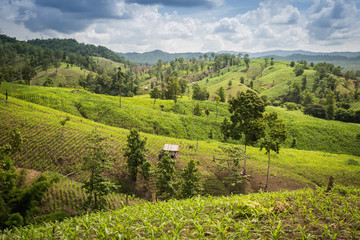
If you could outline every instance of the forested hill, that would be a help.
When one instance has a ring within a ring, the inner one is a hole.
[[[32,45],[44,48],[48,48],[52,50],[62,51],[75,53],[79,54],[83,56],[93,56],[106,58],[118,62],[125,63],[126,61],[124,57],[120,56],[114,52],[107,48],[102,46],[97,46],[90,44],[79,43],[74,39],[37,39],[33,40],[30,40],[26,42]]]
[[[346,70],[358,70],[360,63],[360,52],[328,52],[328,53],[304,51],[300,50],[292,51],[275,50],[277,51],[269,51],[253,53],[246,52],[242,52],[242,54],[248,54],[250,58],[264,58],[266,57],[270,59],[285,61],[297,61],[304,60],[315,63],[322,62],[327,62],[342,66]],[[138,53],[134,52],[128,53],[117,53],[129,61],[140,64],[149,64],[151,65],[156,64],[159,59],[170,62],[171,61],[180,58],[189,59],[194,58],[198,59],[200,56],[205,60],[204,56],[206,55],[209,59],[212,58],[213,54],[217,55],[223,53],[229,53],[235,55],[239,54],[236,52],[219,52],[213,53],[209,52],[205,53],[196,52],[192,53],[170,53],[164,52],[160,50],[149,51],[151,52]]]
[[[153,51],[141,53],[134,52],[130,53],[118,53],[119,55],[132,62],[142,64],[149,64],[151,65],[156,64],[159,59],[170,62],[172,60],[174,60],[181,57],[185,59],[198,58],[204,54],[199,52],[193,53],[170,53],[164,52],[160,50],[155,50]]]

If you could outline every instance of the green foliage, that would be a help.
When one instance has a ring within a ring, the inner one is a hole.
[[[124,149],[124,157],[126,158],[127,166],[128,170],[133,181],[137,181],[137,175],[140,168],[140,172],[146,181],[147,180],[149,179],[150,169],[150,165],[149,160],[148,162],[144,153],[148,150],[145,148],[146,142],[146,138],[142,140],[140,139],[140,135],[136,129],[131,129],[129,134],[127,137],[127,144],[125,148]]]
[[[347,165],[356,166],[360,166],[360,162],[354,159],[348,159],[346,162]]]
[[[109,239],[121,237],[128,239],[167,239],[171,238],[202,239],[208,238],[219,239],[309,239],[323,238],[330,239],[335,236],[340,239],[358,239],[360,235],[357,224],[357,219],[360,213],[357,205],[360,200],[359,188],[335,185],[332,191],[326,192],[326,188],[319,188],[315,189],[307,188],[294,191],[268,192],[262,192],[261,194],[235,195],[228,197],[199,197],[181,200],[141,204],[108,212],[100,212],[69,219],[63,221],[31,226],[4,231],[2,237],[6,239],[25,239],[30,237],[34,239],[49,239],[56,238],[75,239],[84,238]],[[297,221],[293,221],[295,215]]]
[[[183,198],[189,198],[195,196],[199,194],[201,190],[200,181],[200,176],[199,171],[196,167],[197,163],[193,160],[190,160],[187,165],[183,168],[181,175],[182,179],[181,189],[180,196]]]
[[[225,95],[224,88],[222,87],[220,87],[217,92],[218,95],[220,99],[220,102],[225,102],[226,98],[225,100]]]
[[[244,176],[240,169],[240,162],[244,160],[244,163],[248,158],[245,151],[242,147],[238,146],[219,146],[219,147],[221,151],[222,157],[217,157],[212,160],[216,163],[216,167],[218,171],[226,171],[228,176],[224,177],[223,182],[227,185],[230,192],[232,192],[232,187],[233,187],[237,184],[241,183],[246,176]]]
[[[333,120],[335,117],[335,96],[333,92],[331,92],[326,95],[326,99],[325,103],[326,107],[326,119],[331,120]]]
[[[192,87],[193,92],[192,97],[193,100],[202,100],[202,101],[207,99],[209,98],[209,94],[204,86],[202,89],[198,84],[193,84]]]
[[[88,194],[87,200],[84,205],[85,207],[89,207],[93,209],[103,209],[106,202],[104,196],[110,193],[116,188],[114,184],[102,176],[103,172],[111,168],[112,164],[109,158],[109,154],[107,150],[107,146],[103,144],[104,138],[100,136],[95,128],[88,137],[88,141],[89,141],[86,153],[85,154],[84,161],[82,166],[82,170],[89,172],[90,176],[88,180],[84,182],[82,187]]]
[[[21,226],[30,222],[31,222],[31,217],[37,212],[39,204],[45,193],[56,179],[49,179],[43,175],[36,179],[34,181],[31,185],[24,187],[21,184],[23,176],[18,174],[15,170],[14,163],[10,158],[9,155],[14,153],[20,150],[20,146],[23,141],[21,134],[18,130],[11,130],[10,135],[11,139],[9,144],[0,147],[0,230],[9,227]]]
[[[283,104],[283,108],[284,107],[288,110],[290,111],[297,110],[301,109],[301,105],[291,102],[287,102]]]
[[[201,116],[201,109],[199,104],[198,102],[195,106],[193,112],[194,110],[194,115],[199,116]]]
[[[233,139],[240,139],[243,133],[245,136],[245,145],[251,145],[257,142],[261,136],[262,132],[260,124],[258,120],[262,117],[263,113],[265,110],[265,104],[261,98],[253,91],[248,90],[245,92],[241,92],[237,97],[232,99],[229,103],[229,110],[231,114],[230,120],[231,122],[231,128],[230,132]]]
[[[304,72],[304,66],[301,64],[297,64],[294,69],[295,70],[293,70],[296,76],[301,76]]]
[[[174,185],[175,167],[175,163],[174,158],[173,160],[168,152],[164,152],[163,156],[162,157],[159,161],[157,165],[156,171],[157,175],[156,185],[157,193],[156,193],[158,198],[163,199],[168,199],[175,195]]]
[[[270,163],[270,152],[273,151],[277,153],[278,154],[280,149],[280,145],[286,140],[287,136],[286,126],[285,125],[282,120],[279,120],[276,112],[270,112],[272,113],[267,113],[264,117],[264,135],[261,142],[260,146],[260,150],[265,149],[266,153],[268,156],[268,163],[267,178],[265,188],[266,190],[268,186],[268,182]]]
[[[22,77],[26,82],[27,85],[30,85],[30,82],[32,78],[36,76],[36,71],[30,66],[26,65],[22,70]]]

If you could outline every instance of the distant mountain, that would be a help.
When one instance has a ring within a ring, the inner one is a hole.
[[[275,60],[292,61],[306,60],[306,61],[315,63],[324,61],[333,63],[333,64],[342,66],[346,69],[360,69],[360,52],[315,52],[300,50],[287,51],[285,50],[274,50],[276,51],[255,52],[257,53],[241,52],[244,54],[249,54],[250,58],[262,58],[266,57],[270,58],[274,58]],[[169,53],[159,50],[149,52],[141,53],[131,52],[133,53],[117,53],[129,61],[141,64],[148,64],[153,65],[160,59],[163,61],[170,61],[182,57],[185,59],[190,59],[194,57],[198,59],[200,55],[206,54],[201,52],[187,53]],[[224,53],[233,54],[237,55],[239,52],[229,51],[222,51],[215,54],[220,54]],[[207,53],[210,58],[211,53],[207,52]]]
[[[170,53],[164,52],[160,50],[154,50],[154,51],[142,53],[138,53],[134,52],[130,53],[118,53],[119,55],[123,57],[127,60],[135,63],[144,64],[148,64],[152,65],[157,63],[160,58],[163,61],[169,61],[174,60],[177,58],[183,57],[186,60],[190,59],[194,57],[197,58],[201,55],[203,55],[204,54],[199,52],[195,53]]]

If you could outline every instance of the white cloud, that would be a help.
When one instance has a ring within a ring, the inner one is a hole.
[[[241,14],[217,18],[211,14],[216,12],[216,17],[221,11],[221,7],[192,14],[183,15],[173,11],[169,12],[163,11],[165,7],[161,7],[161,13],[158,5],[127,4],[120,0],[111,0],[113,9],[105,11],[111,12],[113,17],[105,18],[99,12],[97,17],[87,19],[83,17],[72,16],[68,9],[55,9],[56,1],[35,0],[52,9],[47,15],[40,12],[33,0],[19,0],[5,3],[0,6],[0,32],[23,39],[46,37],[74,38],[81,42],[89,43],[106,46],[115,51],[124,52],[136,51],[141,52],[159,49],[170,52],[219,51],[223,50],[244,51],[258,51],[280,49],[299,49],[321,51],[348,50],[360,51],[360,30],[359,23],[360,13],[354,0],[316,0],[310,9],[299,9],[289,0],[267,0],[260,3],[258,7]],[[78,19],[73,25],[71,31],[64,30],[70,21],[66,22],[65,16],[70,16],[69,19]],[[224,2],[215,0],[210,2],[220,5]],[[58,27],[58,20],[62,20],[64,26]],[[121,19],[123,15],[133,16],[130,18]],[[48,22],[41,22],[44,18],[48,18]],[[30,19],[33,26],[28,26]],[[88,14],[94,10],[87,9]],[[57,20],[56,16],[63,16]],[[39,32],[34,32],[28,29],[36,30]]]

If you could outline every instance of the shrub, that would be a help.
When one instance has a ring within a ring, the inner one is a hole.
[[[311,116],[325,119],[326,117],[326,111],[324,106],[317,104],[310,104],[306,106],[305,105],[304,114],[309,115]]]
[[[301,105],[291,102],[287,102],[283,104],[283,108],[284,107],[288,110],[290,111],[297,110],[301,109]]]
[[[346,165],[356,166],[360,166],[360,162],[354,159],[349,159],[346,161]]]

